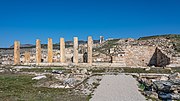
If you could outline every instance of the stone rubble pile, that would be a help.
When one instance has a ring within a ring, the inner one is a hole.
[[[102,81],[102,76],[94,75],[96,76],[92,76],[88,78],[90,79],[87,79],[87,81],[81,84],[74,89],[77,91],[81,91],[83,94],[88,95],[92,94],[97,87],[100,83],[101,79]]]
[[[114,44],[111,48],[109,53],[116,54],[123,52],[123,48],[121,47],[132,46],[152,46],[157,47],[168,55],[175,56],[175,57],[180,55],[179,53],[175,51],[175,45],[172,40],[168,39],[170,38],[159,37],[158,38],[154,38],[143,40],[136,40],[131,38],[125,39],[118,39],[120,40],[115,43]],[[109,51],[103,51],[107,49],[101,49],[102,51],[107,52]]]
[[[138,81],[139,81],[141,85],[141,89],[143,84],[144,87],[143,90],[143,94],[152,98],[156,98],[156,99],[158,98],[164,100],[180,100],[180,73],[174,73],[174,74],[167,76],[169,77],[163,76],[159,78],[153,79],[139,78]]]
[[[21,70],[18,69],[15,69],[11,66],[6,67],[4,66],[0,66],[0,73],[5,73],[6,74],[11,73],[15,74],[13,73],[17,73]]]
[[[57,70],[53,69],[51,73],[45,74],[43,73],[39,74],[32,78],[34,80],[38,80],[38,83],[34,86],[38,87],[42,87],[57,88],[73,88],[80,84],[81,83],[91,75],[91,72],[90,74],[86,68],[82,69],[74,68],[76,69],[71,69],[71,73],[66,73],[65,70]]]
[[[123,46],[130,46],[128,45],[133,46],[152,46],[157,47],[166,53],[168,54],[166,55],[174,55],[174,56],[178,54],[178,53],[174,51],[175,48],[173,43],[172,40],[171,40],[167,38],[152,38],[154,39],[140,40],[126,39],[124,39],[120,40],[116,43],[122,47]],[[117,45],[116,47],[118,48]]]
[[[32,78],[32,80],[38,80],[38,83],[35,85],[33,86],[37,87],[41,87],[56,88],[66,88],[64,89],[73,88],[76,92],[80,92],[86,95],[92,94],[99,84],[102,78],[102,75],[92,75],[92,71],[88,71],[88,70],[84,68],[78,69],[80,68],[73,68],[72,70],[71,68],[71,73],[66,73],[62,70],[52,70],[52,72],[47,75],[43,74],[44,73],[39,74]]]

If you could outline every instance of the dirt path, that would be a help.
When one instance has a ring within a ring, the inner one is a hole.
[[[90,100],[91,101],[146,101],[144,96],[138,91],[137,82],[132,76],[124,75],[105,75],[100,83],[100,84],[95,91],[94,94]]]

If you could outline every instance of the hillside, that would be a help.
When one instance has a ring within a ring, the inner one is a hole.
[[[20,47],[22,48],[27,47],[25,48],[29,47],[33,47],[35,45],[29,44],[21,44]],[[13,45],[11,46],[10,47],[10,48],[14,48],[14,45]]]
[[[164,35],[157,35],[153,36],[141,37],[137,40],[141,40],[139,41],[143,40],[147,40],[154,39],[158,39],[165,38],[171,40],[174,47],[174,50],[178,52],[180,52],[180,34],[168,34]]]
[[[166,53],[171,55],[174,56],[179,56],[180,54],[180,35],[178,34],[168,34],[166,35],[158,35],[154,36],[140,37],[140,38],[136,40],[136,39],[129,38],[127,39],[114,39],[108,40],[99,46],[100,47],[95,48],[96,51],[100,51],[99,52],[110,56],[111,55],[113,54],[109,54],[109,52],[111,49],[116,50],[122,52],[121,47],[126,46],[155,46],[159,48]]]
[[[20,47],[23,48],[35,48],[36,46],[32,44],[21,44]],[[65,47],[68,48],[69,47],[73,47],[73,41],[66,41],[65,43]],[[53,49],[59,49],[60,47],[60,43],[57,43],[53,44]],[[81,44],[87,44],[87,41],[81,40],[79,40],[78,42],[79,46]],[[47,48],[47,44],[41,44],[42,49],[43,48]],[[99,40],[93,40],[94,45],[95,44],[99,43]],[[14,48],[14,45],[12,45],[8,48]]]

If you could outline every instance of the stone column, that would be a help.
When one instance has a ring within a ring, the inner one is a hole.
[[[30,63],[30,52],[25,52],[24,57],[25,55],[25,63]]]
[[[48,63],[52,63],[53,61],[53,43],[51,38],[48,38]]]
[[[38,38],[36,41],[36,63],[41,63],[41,42]]]
[[[88,64],[92,64],[92,49],[93,41],[91,36],[89,36],[88,39],[88,46],[87,44],[88,50],[87,48],[88,52],[87,50],[88,54]]]
[[[74,37],[74,50],[73,61],[76,65],[78,62],[78,37]]]
[[[20,64],[20,42],[19,41],[15,41],[14,44],[14,64],[16,65]]]
[[[64,38],[60,38],[60,52],[61,58],[60,59],[61,63],[65,63],[65,45]]]
[[[104,40],[104,37],[102,36],[100,36],[100,44],[102,44]]]

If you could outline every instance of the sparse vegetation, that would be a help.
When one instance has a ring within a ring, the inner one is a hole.
[[[180,67],[172,67],[172,69],[171,67],[172,71],[176,72],[180,72]]]
[[[94,88],[95,90],[97,87],[98,86],[101,84],[93,82]]]
[[[180,52],[180,35],[178,34],[169,34],[165,35],[161,35],[149,36],[145,37],[141,37],[137,40],[146,40],[156,38],[163,38],[170,39],[172,41],[176,51],[179,52]]]
[[[50,68],[23,68],[19,71],[24,72],[52,72],[52,70],[61,70],[65,72],[63,73],[71,73],[71,70],[70,69],[60,68],[52,68],[48,67]]]
[[[135,68],[123,67],[121,68],[115,67],[110,69],[108,68],[99,68],[88,70],[91,71],[94,73],[103,73],[107,72],[122,73],[163,73],[167,74],[171,73],[171,70],[167,69],[159,68],[154,67],[156,68],[152,68],[148,71],[147,71],[143,68]],[[174,68],[175,71],[180,71],[180,69],[178,68]]]
[[[103,73],[107,70],[104,68],[100,68],[102,69],[93,69],[89,70],[93,72],[91,73]]]
[[[88,100],[90,100],[92,98],[92,94],[89,94],[88,96]]]
[[[114,46],[115,44],[116,46],[116,42],[117,42],[121,39],[111,39],[113,40],[109,40],[104,43],[103,46],[96,48],[95,49],[95,50],[100,52],[101,53],[108,55],[109,55],[111,54],[107,54],[106,50],[108,50]]]
[[[180,35],[176,34],[167,34],[163,35],[157,35],[144,37],[140,37],[138,40],[144,40],[156,38],[160,38],[164,37],[170,39],[176,38],[180,38]]]
[[[22,75],[12,74],[10,75],[0,75],[0,99],[3,101],[39,101],[84,101],[88,100],[88,96],[83,95],[74,93],[72,90],[68,89],[59,89],[39,87],[33,87],[33,83],[34,84],[38,81],[34,80],[31,80],[32,76],[28,75]]]
[[[167,69],[159,68],[152,68],[148,71],[147,71],[143,68],[123,68],[125,73],[163,73],[167,74],[171,73],[171,71]]]

